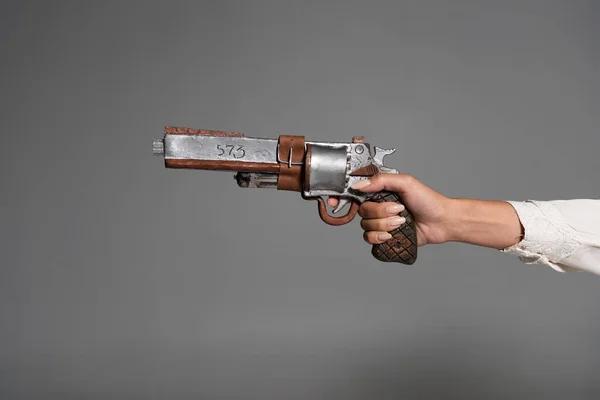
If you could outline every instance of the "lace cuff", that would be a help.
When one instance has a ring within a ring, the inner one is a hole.
[[[523,262],[529,264],[545,264],[560,272],[566,272],[564,267],[560,266],[561,261],[573,254],[582,244],[576,238],[576,232],[567,222],[560,212],[548,202],[529,200],[525,202],[518,202],[508,201],[516,211],[524,228],[524,237],[522,241],[501,251],[510,254],[516,255]]]

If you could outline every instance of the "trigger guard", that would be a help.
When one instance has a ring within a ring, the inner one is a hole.
[[[346,224],[352,221],[358,212],[359,206],[358,202],[352,202],[348,213],[343,216],[335,217],[329,214],[326,206],[325,201],[322,197],[318,197],[313,199],[318,201],[318,209],[320,218],[326,223],[330,225],[337,226]]]

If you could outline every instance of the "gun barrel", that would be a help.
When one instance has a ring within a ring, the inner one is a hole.
[[[277,158],[277,139],[270,139],[252,138],[236,136],[216,136],[201,134],[166,134],[163,140],[162,150],[167,168],[186,168],[210,170],[226,170],[248,172],[279,173],[279,164]],[[160,154],[160,144],[154,143],[153,148]]]

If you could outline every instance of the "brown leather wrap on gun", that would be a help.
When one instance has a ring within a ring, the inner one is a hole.
[[[304,136],[282,135],[279,138],[279,146],[278,153],[279,163],[278,190],[284,190],[301,192],[303,187],[303,164],[305,156],[305,140]]]

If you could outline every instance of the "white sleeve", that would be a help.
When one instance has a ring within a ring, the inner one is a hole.
[[[600,200],[578,199],[574,200],[538,201],[529,200],[525,202],[507,201],[515,208],[524,229],[524,236],[521,242],[502,250],[506,253],[517,255],[522,262],[530,264],[543,264],[548,265],[560,272],[574,271],[585,271],[600,275]]]

